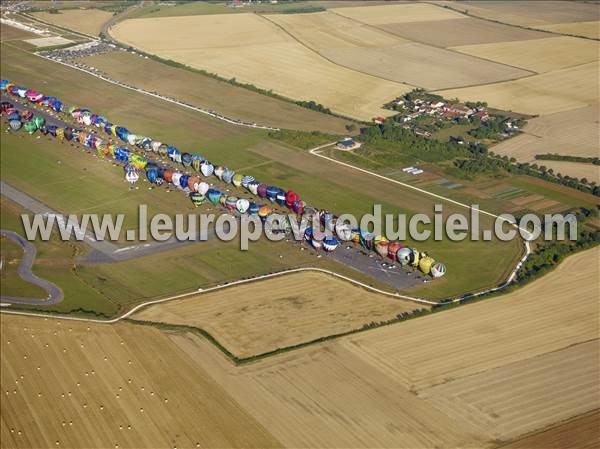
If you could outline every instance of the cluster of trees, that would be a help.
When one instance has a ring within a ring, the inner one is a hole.
[[[331,110],[323,105],[314,101],[310,100],[312,101],[296,101],[295,103],[300,106],[313,110],[328,114],[332,114]]]
[[[505,132],[506,126],[504,123],[507,117],[501,116],[491,116],[488,121],[481,122],[481,120],[477,118],[475,119],[474,123],[477,127],[469,131],[468,134],[478,139],[497,139],[498,134]]]
[[[588,163],[596,165],[600,165],[600,158],[596,157],[588,157],[567,155],[551,154],[540,154],[535,156],[535,160],[546,160],[563,161],[583,163]]]
[[[476,153],[472,152],[474,158],[466,159],[458,159],[454,161],[455,167],[470,175],[489,173],[497,173],[502,170],[514,174],[524,174],[567,186],[596,196],[600,196],[600,187],[593,181],[589,181],[585,178],[580,179],[559,173],[555,174],[553,169],[549,169],[544,166],[538,166],[537,164],[521,163],[517,162],[515,158],[510,158],[507,156],[500,157],[492,152],[485,151]],[[469,149],[473,150],[475,146],[470,146]],[[480,152],[482,147],[478,146]]]
[[[442,142],[434,139],[430,139],[416,135],[412,130],[396,126],[391,121],[387,121],[380,125],[372,125],[365,128],[361,129],[361,141],[385,148],[389,151],[400,152],[416,157],[421,160],[431,162],[438,162],[451,160],[458,157],[471,155],[467,147],[453,142]]]
[[[585,220],[591,216],[594,212],[583,208],[575,213],[578,224],[578,237],[575,242],[569,241],[552,241],[540,243],[519,270],[517,274],[517,280],[520,282],[526,282],[547,272],[552,269],[566,257],[581,250],[587,249],[600,244],[600,230],[594,229],[594,230],[584,227]]]

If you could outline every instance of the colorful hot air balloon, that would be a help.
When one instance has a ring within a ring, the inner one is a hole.
[[[257,187],[257,195],[262,198],[266,198],[268,186],[264,184],[259,184]]]
[[[181,176],[179,180],[179,184],[177,187],[181,188],[179,189],[184,189],[188,188],[189,178],[190,178],[189,176],[184,174],[184,175]]]
[[[234,186],[239,188],[240,187],[242,186],[242,181],[244,177],[242,174],[236,173],[232,178],[232,182]]]
[[[432,277],[437,278],[444,276],[446,272],[446,268],[444,264],[439,262],[434,264],[431,268],[431,273]]]
[[[230,184],[232,183],[233,177],[235,174],[235,172],[233,170],[226,168],[223,173],[222,175],[222,179],[225,183]]]
[[[175,171],[172,176],[172,184],[176,187],[180,187],[180,180],[182,175],[184,175],[181,172]]]
[[[299,200],[299,196],[293,191],[289,190],[285,195],[285,198],[286,204],[288,208],[292,208],[295,202]]]
[[[226,168],[222,166],[217,166],[219,167],[214,168],[214,174],[218,179],[222,180],[222,178],[223,174],[226,169]]]
[[[193,169],[197,172],[201,171],[200,170],[203,159],[202,156],[196,155],[192,155],[192,160],[191,165]]]
[[[19,130],[22,126],[22,122],[19,120],[14,119],[9,121],[9,125],[11,129],[15,131]]]
[[[197,187],[200,182],[200,177],[198,176],[189,176],[187,186],[190,191],[197,191]]]
[[[246,175],[242,177],[241,183],[242,187],[248,189],[250,184],[251,183],[256,180],[255,179],[253,176],[249,175]]]
[[[243,214],[247,212],[250,205],[250,202],[246,199],[238,199],[236,203],[236,208],[239,212]]]
[[[372,251],[374,248],[374,243],[375,235],[367,231],[363,230],[361,230],[361,235],[360,240],[361,246],[367,250]]]
[[[225,203],[226,208],[231,210],[236,209],[236,205],[238,200],[238,197],[232,195],[227,197]]]
[[[263,206],[259,208],[258,214],[261,219],[261,220],[265,221],[267,217],[273,213],[273,209],[270,207],[266,205]]]
[[[131,169],[126,171],[125,179],[131,184],[133,184],[137,182],[139,178],[139,176],[136,170],[135,169]]]
[[[191,200],[196,207],[198,207],[204,203],[206,199],[206,197],[205,196],[201,194],[196,192],[193,192],[189,195]]]
[[[201,165],[201,172],[206,178],[214,173],[214,168],[212,164],[208,161],[203,161]]]
[[[192,163],[192,155],[186,152],[181,155],[181,162],[184,167],[190,167]]]
[[[352,228],[351,232],[351,236],[352,242],[356,245],[360,244],[360,242],[361,232],[359,228]]]
[[[341,224],[336,225],[335,230],[340,240],[346,242],[351,240],[352,238],[352,231],[350,225],[343,223],[339,223]]]
[[[258,195],[258,188],[261,184],[259,182],[255,181],[250,181],[248,184],[247,189],[254,195]],[[265,187],[265,193],[266,191],[266,185]]]
[[[312,227],[308,227],[305,229],[304,236],[304,240],[308,242],[310,242],[312,239],[313,229]]]
[[[388,253],[389,242],[385,237],[381,237],[377,239],[376,240],[375,249],[378,254],[382,257],[387,257]]]
[[[156,168],[151,168],[147,170],[146,171],[146,176],[149,182],[151,183],[155,183],[158,177],[158,172]]]
[[[421,256],[419,252],[416,248],[412,248],[413,258],[411,265],[415,267],[418,267]]]
[[[325,235],[320,229],[314,228],[313,227],[311,243],[313,247],[318,250],[318,249],[322,248],[323,244],[323,242],[326,236]]]
[[[252,215],[258,215],[259,211],[262,206],[256,203],[253,202],[249,204],[248,213]]]
[[[411,249],[412,248],[404,247],[397,251],[397,261],[403,266],[405,266],[411,264],[413,259],[413,253]]]
[[[396,262],[397,260],[397,252],[404,246],[399,242],[390,242],[388,246],[388,256],[392,261]]]
[[[220,199],[223,193],[216,189],[209,189],[206,195],[210,202],[214,205],[219,205]]]
[[[293,212],[294,212],[299,215],[303,214],[304,206],[305,208],[306,204],[305,202],[301,200],[298,200],[293,203],[292,208]]]
[[[178,148],[177,148],[173,146],[169,146],[168,148],[167,146],[167,154],[172,161],[179,163],[181,163],[181,154]]]
[[[174,174],[173,170],[169,169],[167,169],[163,172],[163,176],[162,176],[165,182],[170,183],[173,181],[173,174]]]
[[[330,237],[326,237],[323,241],[323,247],[326,251],[330,252],[335,250],[338,246],[339,242],[335,237],[331,236]]]
[[[275,186],[268,186],[266,190],[266,198],[270,200],[271,201],[275,201],[278,193],[282,190]]]

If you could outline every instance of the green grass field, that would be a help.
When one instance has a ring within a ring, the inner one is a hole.
[[[1,286],[1,294],[5,296],[28,297],[41,299],[46,297],[46,292],[41,288],[35,285],[29,283],[21,279],[17,271],[17,269],[21,262],[23,255],[23,249],[15,242],[8,238],[2,237],[0,241],[2,268],[0,272]]]
[[[189,2],[175,6],[149,6],[134,17],[164,17],[219,14],[240,13],[256,12],[254,13],[270,13],[285,12],[291,10],[306,10],[308,13],[314,11],[319,2],[284,2],[275,4],[265,3],[250,5],[238,8],[233,8],[226,6],[225,2],[217,4],[200,1]]]
[[[60,97],[65,101],[87,106],[138,133],[145,134],[188,150],[200,152],[209,158],[237,170],[253,174],[257,179],[297,190],[308,203],[340,213],[351,213],[359,217],[371,211],[373,204],[381,204],[385,213],[432,213],[435,202],[432,198],[317,158],[304,151],[269,138],[265,132],[240,129],[137,93],[120,88],[73,70],[3,45],[1,76]],[[144,190],[129,192],[124,185],[121,169],[68,146],[24,135],[21,145],[10,140],[2,156],[3,177],[34,194],[45,197],[50,206],[67,211],[87,210],[98,204],[95,212],[113,212],[117,207],[130,212],[142,200],[154,205],[154,211],[173,212],[190,207],[182,195]],[[427,284],[427,297],[440,298],[499,283],[522,251],[519,242],[468,242],[456,243],[445,240],[411,243],[447,264],[449,275],[441,281]],[[46,167],[38,186],[28,181],[39,166]],[[62,163],[68,165],[73,178],[64,180]],[[448,204],[444,209],[447,214],[463,210]],[[30,148],[28,157],[22,157],[21,146]],[[80,184],[85,194],[74,190]],[[57,167],[57,159],[62,160],[61,167]],[[135,220],[127,222],[134,227]]]

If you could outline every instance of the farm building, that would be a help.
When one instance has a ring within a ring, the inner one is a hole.
[[[341,150],[351,150],[360,147],[360,143],[355,141],[351,138],[346,138],[336,143],[336,148],[340,149]]]

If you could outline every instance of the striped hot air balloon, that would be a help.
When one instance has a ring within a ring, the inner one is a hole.
[[[436,262],[431,268],[431,273],[432,277],[437,278],[444,276],[446,272],[446,268],[444,264],[440,262]]]
[[[323,247],[326,251],[331,252],[335,250],[338,246],[339,242],[335,237],[331,236],[330,237],[326,237],[323,241]]]
[[[230,210],[232,210],[236,209],[236,205],[238,200],[238,197],[231,195],[233,196],[228,196],[225,201],[225,207]]]
[[[262,206],[256,203],[253,202],[249,204],[248,213],[251,215],[258,215],[259,211]]]
[[[194,155],[196,154],[192,155],[192,168],[197,172],[199,172],[203,161],[203,157],[199,155]]]
[[[201,206],[204,202],[205,202],[206,198],[205,196],[197,192],[191,192],[189,196],[193,204],[197,207]]]
[[[222,192],[216,189],[209,189],[206,195],[209,200],[212,204],[216,206],[220,204],[220,199],[222,196]]]
[[[246,175],[242,177],[241,183],[242,187],[246,188],[247,189],[249,188],[249,184],[254,181],[255,181],[255,178],[253,176],[249,175]]]

